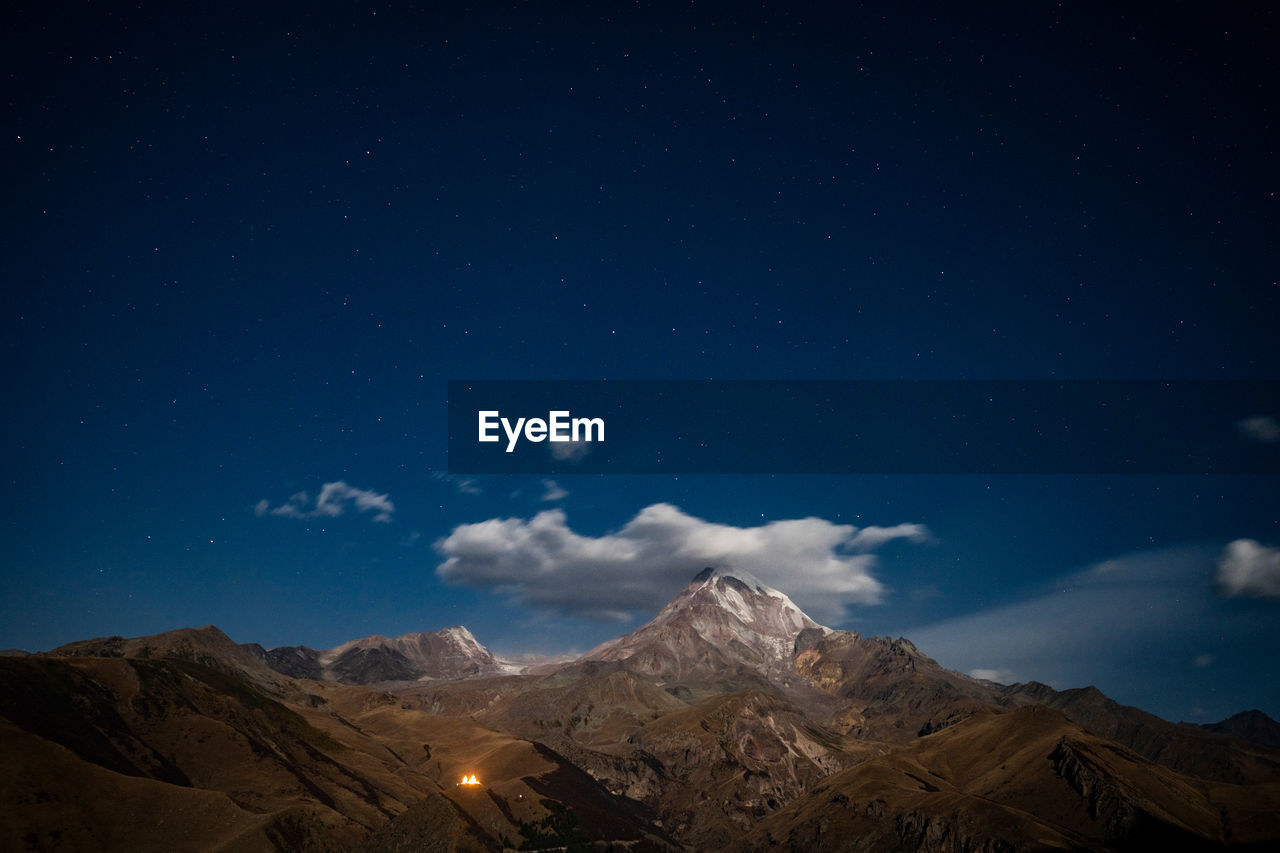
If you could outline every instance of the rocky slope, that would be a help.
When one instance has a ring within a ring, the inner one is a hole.
[[[1166,769],[1111,741],[1091,735],[1056,712],[1038,705],[1007,713],[985,712],[943,731],[829,777],[791,805],[757,823],[738,849],[813,851],[846,849],[848,839],[857,839],[857,850],[997,850],[1256,849],[1280,836],[1280,818],[1274,810],[1280,793],[1274,784],[1256,789],[1195,779]]]
[[[73,656],[0,659],[0,850],[350,850],[362,845],[391,850],[395,841],[421,836],[423,814],[439,815],[429,826],[430,843],[447,850],[491,850],[520,843],[521,832],[557,814],[572,813],[587,838],[624,842],[632,849],[665,849],[669,846],[644,810],[612,794],[550,749],[461,720],[405,709],[395,695],[335,684],[307,682],[288,698],[272,697],[245,676],[179,657]],[[483,784],[469,789],[455,784],[464,773],[477,775]]]

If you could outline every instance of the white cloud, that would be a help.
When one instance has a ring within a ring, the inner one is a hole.
[[[272,509],[265,498],[255,506],[255,513],[260,517],[268,514],[285,517],[304,519],[323,517],[331,518],[341,516],[351,506],[358,512],[373,512],[374,522],[389,523],[396,508],[387,495],[352,487],[341,480],[324,484],[313,503],[307,491],[300,491],[291,496],[287,502]]]
[[[1244,436],[1256,441],[1264,443],[1272,443],[1280,441],[1280,425],[1275,418],[1267,416],[1255,416],[1240,420],[1236,424],[1237,430]]]
[[[1239,653],[1244,648],[1265,655],[1275,638],[1275,614],[1270,606],[1248,606],[1214,594],[1213,578],[1221,547],[1184,545],[1121,556],[1039,585],[1020,599],[925,625],[894,630],[947,668],[972,673],[974,669],[1004,670],[1022,681],[1038,680],[1058,689],[1094,685],[1115,700],[1175,720],[1184,718],[1188,707],[1207,704],[1200,698],[1207,689],[1215,691],[1213,711],[1217,719],[1267,700],[1270,681],[1256,676],[1257,664]]]
[[[973,674],[976,669],[995,671],[1025,680],[1037,680],[1059,688],[1096,684],[1104,689],[1129,689],[1143,678],[1168,677],[1164,671],[1134,664],[1146,660],[1191,660],[1231,636],[1255,630],[1255,620],[1229,619],[1222,600],[1211,593],[1214,550],[1193,545],[1134,554],[1109,560],[1059,578],[1023,599],[900,632],[944,666]]]
[[[452,486],[460,493],[471,495],[480,495],[482,491],[476,480],[458,475],[451,474],[440,472],[433,472],[431,476],[438,481]]]
[[[1280,548],[1265,546],[1252,539],[1238,539],[1228,544],[1218,562],[1217,582],[1222,593],[1229,597],[1245,596],[1250,597],[1280,598]]]
[[[901,538],[918,543],[935,541],[925,525],[905,523],[889,527],[870,526],[860,529],[848,544],[848,548],[860,550],[872,550],[889,541]]]
[[[576,463],[586,456],[591,450],[590,443],[585,441],[571,441],[567,442],[548,442],[551,456],[558,461],[571,461]]]
[[[552,502],[561,500],[569,495],[568,491],[561,487],[553,480],[543,480],[542,482],[545,488],[545,491],[541,498],[542,501]]]
[[[1002,669],[987,669],[977,668],[969,671],[969,675],[974,678],[990,681],[1000,684],[1009,684],[1016,683],[1016,678],[1011,671]]]
[[[569,528],[563,510],[542,511],[530,519],[495,519],[459,526],[435,544],[444,559],[436,573],[448,583],[496,589],[530,605],[606,620],[621,620],[639,612],[655,612],[706,566],[745,570],[783,591],[820,622],[842,622],[846,604],[879,604],[884,587],[872,574],[877,559],[870,553],[847,554],[859,529],[815,518],[776,521],[750,528],[711,523],[687,514],[671,504],[659,503],[645,508],[618,531],[597,537],[579,535]]]

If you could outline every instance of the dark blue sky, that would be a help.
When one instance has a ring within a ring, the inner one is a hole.
[[[355,636],[466,625],[496,649],[580,650],[646,618],[647,597],[620,623],[593,622],[565,602],[497,589],[477,571],[443,583],[436,544],[461,526],[560,508],[571,531],[608,542],[648,506],[672,504],[694,519],[740,528],[811,516],[841,526],[923,524],[929,536],[885,541],[861,567],[883,587],[878,604],[848,600],[842,627],[928,636],[943,664],[1068,685],[1087,682],[1171,718],[1218,718],[1250,706],[1280,717],[1276,581],[1280,527],[1273,477],[666,477],[462,478],[444,476],[447,379],[1277,378],[1276,15],[1267,9],[1166,4],[1158,16],[1105,6],[894,4],[805,8],[735,4],[412,6],[98,3],[21,9],[4,29],[4,379],[6,507],[1,535],[0,645],[39,649],[90,636],[216,623],[239,641],[328,647]],[[1028,648],[1026,612],[1054,614],[1079,631],[1026,660],[980,645],[977,635]],[[1245,566],[1253,581],[1229,597],[1215,578],[1230,542],[1259,542]],[[328,516],[314,502],[326,482],[350,488]],[[1124,566],[1125,584],[1095,583],[1097,565]],[[386,521],[359,507],[361,495],[394,504]],[[1116,625],[1069,616],[1120,605]],[[304,490],[299,518],[270,513]]]

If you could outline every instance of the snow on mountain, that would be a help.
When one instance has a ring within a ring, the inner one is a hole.
[[[257,657],[276,670],[292,676],[359,684],[444,678],[462,678],[482,675],[509,674],[514,671],[510,665],[498,661],[464,626],[454,626],[437,632],[411,633],[392,638],[381,635],[373,635],[348,641],[324,652],[304,647],[289,647],[262,651]]]
[[[732,680],[745,672],[767,677],[792,667],[797,637],[804,631],[831,633],[809,617],[787,596],[746,571],[705,569],[649,623],[598,647],[579,660],[621,661],[628,669],[665,678],[688,680]],[[299,646],[262,651],[258,656],[270,666],[291,676],[366,684],[520,674],[553,666],[557,661],[517,656],[498,658],[461,625],[434,632],[410,633],[392,638],[378,634],[351,640],[323,652]]]
[[[790,665],[797,636],[807,628],[830,632],[810,618],[785,595],[744,571],[707,569],[702,572],[650,622],[630,633],[606,643],[587,653],[582,660],[622,661],[634,670],[679,679],[700,676],[716,677],[744,668],[765,674]]]

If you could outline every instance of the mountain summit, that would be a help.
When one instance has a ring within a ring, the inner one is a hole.
[[[751,674],[767,676],[791,665],[796,639],[803,630],[814,630],[825,634],[830,632],[806,615],[789,597],[744,571],[705,569],[651,621],[632,632],[591,650],[581,660],[618,661],[629,670],[674,681],[703,680],[718,681],[728,676]]]

